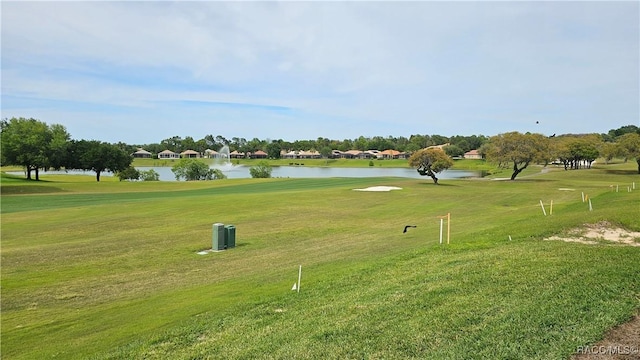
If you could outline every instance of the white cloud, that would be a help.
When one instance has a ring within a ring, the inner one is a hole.
[[[82,111],[82,106],[65,108],[67,103],[87,103],[115,113],[104,115],[104,121],[124,121],[128,126],[148,120],[160,107],[177,118],[181,112],[199,119],[208,116],[201,108],[181,108],[185,100],[245,104],[226,109],[217,115],[259,125],[244,128],[247,137],[291,138],[324,136],[337,138],[393,134],[438,133],[447,135],[479,133],[490,135],[514,129],[540,116],[557,125],[551,132],[607,131],[601,120],[611,114],[620,125],[638,121],[638,3],[574,2],[128,2],[2,2],[2,72],[3,116],[24,116],[14,99],[27,96],[34,107],[39,99],[54,111],[37,110],[45,122],[61,122],[67,115]],[[280,122],[295,121],[323,121],[314,125],[280,127]],[[291,108],[287,115],[269,113],[269,106]],[[193,137],[206,135],[194,129]],[[320,133],[311,136],[306,128]]]

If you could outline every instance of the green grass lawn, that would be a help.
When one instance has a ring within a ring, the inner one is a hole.
[[[472,180],[443,180],[437,187],[427,178],[238,179],[203,182],[166,182],[132,183],[81,176],[43,175],[40,183],[3,175],[1,204],[2,358],[7,359],[157,359],[278,358],[553,359],[566,358],[579,347],[596,342],[609,328],[626,321],[640,309],[640,247],[601,244],[596,246],[546,241],[541,239],[586,224],[604,220],[640,232],[640,179],[632,164],[616,164],[575,171],[531,169],[516,181]],[[211,247],[212,224],[216,222],[236,225],[236,249],[201,256],[197,252]],[[451,244],[439,245],[439,216],[451,213]],[[387,192],[358,192],[351,189],[376,185],[399,186],[402,190]],[[303,266],[301,293],[289,290],[297,279],[298,265]],[[543,216],[539,201],[555,203],[553,215]],[[593,212],[580,200],[583,192],[592,199]],[[403,234],[404,225],[418,225]],[[626,190],[635,180],[636,191]],[[620,193],[610,186],[620,185]]]

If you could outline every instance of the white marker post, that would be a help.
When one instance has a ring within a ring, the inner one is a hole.
[[[549,215],[552,215],[553,211],[553,200],[551,200],[550,205],[550,210]]]
[[[591,200],[591,199],[588,200],[589,206],[589,211],[593,211]]]
[[[450,213],[449,213],[445,216],[437,216],[440,220],[440,238],[439,240],[441,245],[443,242],[443,224],[445,217],[447,220],[447,244],[451,243],[450,242]]]
[[[512,239],[511,235],[507,236],[509,237],[509,241],[512,241]]]
[[[616,185],[616,193],[620,192],[619,191],[619,185]]]
[[[582,200],[583,204],[585,201],[585,196],[583,191],[582,193]]]
[[[297,291],[299,294],[300,289],[301,275],[302,267],[303,266],[299,265],[299,270],[297,286]]]
[[[542,209],[542,211],[545,217],[546,215],[547,217],[546,211],[543,204],[542,200],[540,200],[540,204]]]

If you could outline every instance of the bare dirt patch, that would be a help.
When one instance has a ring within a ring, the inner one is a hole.
[[[602,221],[595,224],[585,224],[581,227],[573,229],[562,235],[556,235],[543,240],[558,240],[568,242],[573,242],[585,244],[604,244],[609,243],[640,247],[640,232],[635,232],[613,226],[612,224],[606,221]]]
[[[612,329],[608,332],[603,340],[594,345],[579,347],[576,352],[571,358],[571,360],[597,360],[608,359],[623,360],[640,359],[640,316],[636,315],[632,320]]]
[[[640,315],[636,315],[632,320],[610,330],[601,341],[593,345],[580,346],[570,360],[602,360],[606,359],[623,360],[640,359]],[[570,230],[564,234],[550,237],[543,240],[555,240],[588,244],[619,244],[627,246],[640,246],[640,232],[633,232],[616,226],[606,221],[602,221],[595,224],[585,224],[581,227]]]

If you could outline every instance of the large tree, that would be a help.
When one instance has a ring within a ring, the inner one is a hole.
[[[524,134],[517,132],[510,132],[491,137],[486,147],[486,154],[487,160],[495,162],[502,167],[512,167],[513,171],[511,176],[511,180],[515,180],[518,175],[533,162],[538,162],[545,163],[549,160],[548,143],[548,138],[540,134],[534,134],[528,133]]]
[[[133,158],[118,146],[107,143],[94,140],[81,140],[77,141],[72,141],[69,147],[67,164],[66,169],[76,169],[92,171],[96,172],[96,179],[98,183],[102,172],[107,171],[117,173],[126,169],[131,165]]]
[[[447,169],[453,165],[453,161],[441,148],[425,148],[427,149],[422,149],[415,152],[411,155],[408,161],[410,166],[416,168],[418,173],[423,176],[427,175],[431,177],[436,185],[438,183],[438,179],[435,174]]]
[[[602,140],[600,136],[596,134],[591,134],[587,135],[567,135],[554,138],[550,140],[550,152],[553,158],[559,160],[563,163],[565,170],[572,169],[578,169],[582,167],[590,168],[591,165],[600,154],[599,148],[601,148]]]
[[[638,172],[640,175],[640,135],[636,133],[626,133],[618,138],[618,143],[624,154],[628,158],[635,158],[638,165]]]
[[[266,145],[266,151],[268,155],[268,158],[273,159],[280,159],[281,157],[281,149],[282,151],[281,143],[277,141],[272,141],[272,142]]]
[[[12,118],[9,120],[3,120],[0,125],[1,133],[1,137],[0,142],[2,158],[1,160],[3,165],[17,165],[24,166],[27,175],[27,179],[31,179],[31,172],[35,171],[35,180],[39,180],[39,170],[51,167],[59,168],[65,160],[64,154],[66,145],[69,135],[63,125],[56,124],[49,126],[45,123],[32,118]]]
[[[68,159],[67,157],[69,144],[70,144],[70,134],[67,133],[66,129],[63,125],[53,124],[50,128],[52,135],[50,145],[49,143],[48,161],[46,169],[51,168],[58,170],[65,167]]]
[[[598,149],[600,154],[604,159],[606,165],[614,158],[621,155],[621,147],[617,143],[609,142],[603,142],[599,144]]]

